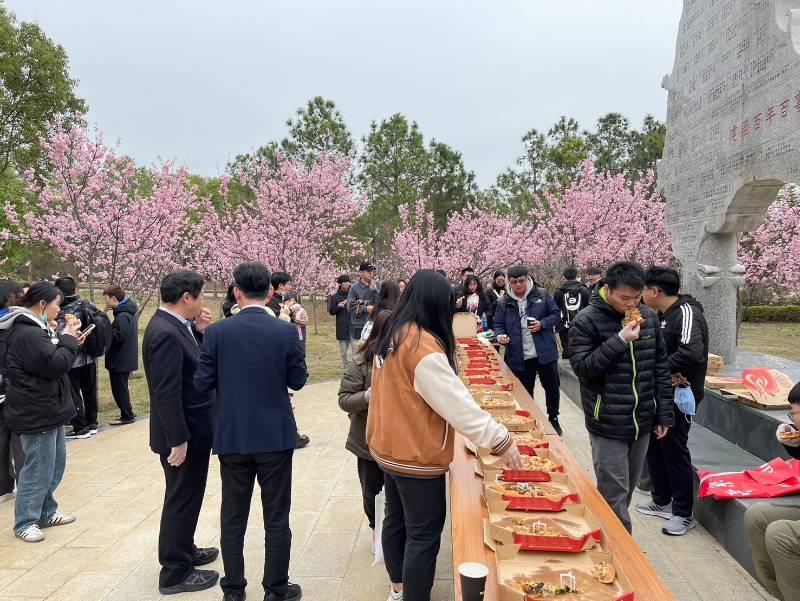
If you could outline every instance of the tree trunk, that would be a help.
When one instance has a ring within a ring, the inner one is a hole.
[[[314,334],[317,335],[319,334],[318,328],[317,315],[317,307],[316,296],[312,294],[312,315],[314,331]]]

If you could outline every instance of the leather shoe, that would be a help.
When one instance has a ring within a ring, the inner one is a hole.
[[[203,548],[195,547],[192,552],[192,562],[195,567],[206,565],[215,561],[219,554],[219,549],[215,547]]]
[[[310,442],[310,438],[306,435],[298,432],[296,442],[296,449],[301,449],[306,447]]]
[[[230,593],[225,593],[224,598],[223,596],[223,601],[245,601],[246,597],[246,592],[238,593],[228,592]]]
[[[299,584],[288,583],[287,590],[283,596],[279,596],[273,593],[271,593],[265,597],[265,601],[299,601],[302,597],[302,590]]]
[[[187,592],[196,592],[208,589],[213,587],[217,584],[219,577],[219,572],[211,570],[194,570],[185,580],[173,586],[167,587],[158,586],[159,593],[163,595],[169,595]]]

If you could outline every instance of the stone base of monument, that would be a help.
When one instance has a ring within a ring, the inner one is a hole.
[[[707,390],[691,430],[689,442],[695,474],[695,495],[699,484],[697,470],[708,470],[717,472],[736,471],[756,467],[777,456],[789,457],[775,438],[775,429],[787,411],[765,411],[746,406],[715,391]],[[695,502],[695,517],[748,572],[755,577],[749,540],[743,526],[743,516],[748,506],[760,500],[743,500],[719,501],[707,498]],[[580,389],[578,381],[567,360],[559,362],[562,392],[574,403],[580,407]],[[800,496],[770,499],[771,502],[800,505]],[[787,373],[796,381],[799,377],[791,372],[793,366],[783,363],[781,367],[772,364],[766,365]],[[752,359],[762,361],[764,356],[753,355]],[[752,366],[766,364],[753,362]],[[730,366],[728,372],[737,368]]]

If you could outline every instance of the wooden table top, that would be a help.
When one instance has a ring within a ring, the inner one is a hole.
[[[566,472],[576,487],[582,504],[586,505],[596,517],[604,532],[606,550],[614,554],[633,587],[637,601],[677,601],[643,553],[613,512],[578,462],[574,459],[564,443],[555,433],[543,413],[516,379],[513,394],[521,408],[527,411],[544,426],[551,447],[562,459]],[[485,564],[491,570],[483,601],[498,601],[499,595],[496,574],[496,562],[494,552],[484,545],[483,519],[487,517],[487,510],[482,495],[482,480],[474,471],[475,456],[466,450],[463,436],[456,434],[454,460],[450,467],[450,490],[454,576],[456,599],[461,600],[460,582],[458,567],[462,562],[475,561]]]

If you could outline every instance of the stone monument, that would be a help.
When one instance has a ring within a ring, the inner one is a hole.
[[[681,262],[685,288],[703,303],[710,330],[711,351],[734,361],[736,348],[736,289],[743,284],[744,268],[736,261],[739,235],[757,228],[783,184],[800,181],[800,0],[684,0],[672,73],[664,78],[663,86],[668,92],[667,133],[663,158],[658,167],[659,186],[666,199],[666,225],[672,236],[674,254]]]

